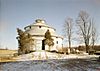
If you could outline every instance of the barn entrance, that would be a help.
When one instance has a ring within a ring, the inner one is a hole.
[[[46,40],[42,40],[42,50],[45,50],[45,46],[44,41]]]

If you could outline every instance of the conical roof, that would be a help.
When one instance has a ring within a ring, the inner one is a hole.
[[[52,36],[59,37],[61,37],[56,34],[56,29],[53,29],[55,28],[48,26],[50,25],[47,25],[46,21],[41,19],[36,19],[35,22],[30,25],[29,25],[24,28],[26,30],[24,31],[34,36],[44,36],[47,30],[49,30]]]
[[[28,28],[26,27],[35,26],[41,26],[51,28],[55,30],[56,30],[56,29],[48,25],[47,24],[45,20],[41,19],[36,19],[34,24],[33,22],[32,24],[25,27],[24,29]]]

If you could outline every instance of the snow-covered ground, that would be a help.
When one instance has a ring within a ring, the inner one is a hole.
[[[17,62],[3,63],[0,64],[1,67],[0,68],[1,68],[0,71],[100,71],[100,62],[98,61],[91,60],[85,59],[63,59],[59,60],[55,59],[52,59],[48,60],[40,60],[26,61]]]
[[[39,51],[38,52],[34,52],[29,54],[22,55],[15,58],[16,60],[17,58],[17,62],[16,62],[0,63],[0,71],[100,71],[100,61],[96,58],[99,57],[95,55],[79,54],[75,54],[77,55],[73,54],[68,55],[62,54],[53,53],[49,52]]]
[[[83,54],[68,54],[70,55],[65,54],[61,54],[55,53],[44,51],[36,51],[38,52],[33,52],[29,54],[20,55],[20,56],[13,58],[17,61],[23,61],[36,60],[40,60],[53,59],[69,59],[76,58],[80,58],[85,59],[83,58],[87,59],[85,58],[99,57],[97,55],[93,55]]]

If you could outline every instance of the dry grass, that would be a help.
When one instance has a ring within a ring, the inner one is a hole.
[[[0,49],[0,55],[4,55],[17,53],[17,50],[8,50]]]
[[[5,62],[12,61],[16,61],[13,59],[13,55],[18,52],[16,51],[18,50],[8,50],[0,49],[0,62]]]

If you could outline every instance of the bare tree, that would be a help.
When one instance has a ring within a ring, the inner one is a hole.
[[[65,38],[68,40],[69,50],[69,54],[70,52],[71,46],[72,36],[72,32],[73,22],[72,18],[67,18],[67,20],[65,20],[64,29]]]
[[[95,34],[95,28],[94,30],[93,24],[94,24],[92,19],[90,17],[88,13],[84,11],[80,11],[78,18],[76,21],[77,24],[79,28],[80,36],[81,38],[82,36],[81,40],[82,38],[84,42],[86,47],[86,51],[88,54],[89,50],[89,47],[91,40],[94,45],[95,40],[94,35],[95,37],[96,32]],[[91,39],[92,36],[92,41]]]
[[[97,39],[97,35],[96,28],[95,28],[93,20],[92,21],[92,25],[91,36],[91,40],[92,50],[94,47],[95,43]]]

